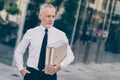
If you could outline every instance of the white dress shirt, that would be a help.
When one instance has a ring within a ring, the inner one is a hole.
[[[41,25],[39,26],[38,26],[34,28],[28,30],[23,37],[23,38],[17,47],[15,51],[15,55],[14,55],[16,63],[16,65],[20,71],[21,70],[24,68],[23,65],[23,56],[25,52],[27,47],[29,47],[29,55],[27,61],[27,66],[32,67],[36,69],[38,69],[38,64],[40,53],[42,42],[45,32],[44,29],[45,31],[45,27]],[[58,42],[62,42],[60,41],[68,43],[68,40],[64,32],[61,31],[54,27],[50,27],[49,29],[48,27],[48,41],[47,45],[50,45]],[[65,67],[69,64],[74,60],[74,56],[72,51],[70,47],[71,46],[68,46],[67,53],[67,55],[61,63],[60,62],[61,68]]]

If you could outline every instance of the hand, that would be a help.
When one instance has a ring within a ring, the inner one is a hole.
[[[20,72],[23,78],[25,75],[27,74],[25,73],[30,73],[28,70],[24,69],[23,68]]]
[[[56,72],[60,70],[61,69],[61,65],[59,64],[55,64],[54,67],[56,70]]]
[[[52,75],[59,71],[61,67],[60,64],[56,64],[54,65],[46,65],[47,71],[48,71],[50,75]]]

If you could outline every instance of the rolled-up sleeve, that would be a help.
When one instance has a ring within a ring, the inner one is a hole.
[[[21,70],[23,69],[23,56],[25,52],[27,47],[29,44],[30,40],[29,39],[30,37],[28,31],[27,31],[23,37],[23,38],[19,44],[18,45],[16,49],[15,50],[14,58],[15,58],[16,65],[20,71]]]

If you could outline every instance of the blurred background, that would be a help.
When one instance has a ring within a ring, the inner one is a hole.
[[[54,26],[59,29],[65,32],[69,40],[70,45],[73,51],[75,56],[75,61],[72,63],[83,63],[87,64],[92,63],[111,63],[120,62],[120,0],[0,0],[0,63],[3,63],[12,66],[14,62],[14,57],[13,59],[14,51],[14,50],[20,41],[22,37],[27,30],[36,26],[40,24],[40,21],[38,17],[39,11],[39,6],[45,2],[53,4],[56,8],[57,9],[56,16],[56,20]],[[26,50],[25,57],[25,61],[28,55]]]

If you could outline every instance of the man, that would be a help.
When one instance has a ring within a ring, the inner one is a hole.
[[[61,68],[65,67],[69,64],[74,60],[74,57],[71,49],[69,45],[67,51],[67,56],[65,57],[61,63],[54,65],[47,65],[47,67],[50,73],[54,75],[45,74],[44,72],[45,62],[44,57],[45,59],[45,50],[47,45],[53,44],[59,42],[64,42],[68,43],[68,41],[66,37],[65,33],[59,30],[54,27],[53,26],[54,23],[56,10],[55,7],[50,4],[43,4],[41,7],[39,15],[39,17],[41,20],[41,25],[34,28],[28,30],[25,34],[19,45],[17,47],[15,51],[15,55],[16,65],[20,71],[21,75],[23,76],[24,80],[57,80],[57,76],[56,74]],[[27,47],[29,47],[29,54],[27,62],[27,67],[26,70],[23,66],[23,55]],[[47,39],[47,41],[44,40]],[[44,45],[45,47],[42,46]]]

